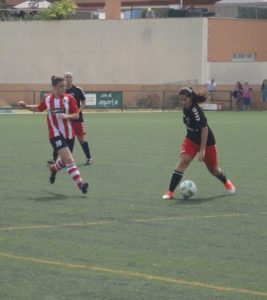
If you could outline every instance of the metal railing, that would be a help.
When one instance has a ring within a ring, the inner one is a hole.
[[[207,17],[214,16],[214,13],[209,12],[207,8],[199,8],[177,9],[173,9],[166,7],[155,8],[149,9],[145,7],[131,7],[127,8],[123,8],[121,12],[122,19],[130,19],[153,18],[172,18],[195,17]],[[25,21],[38,20],[42,19],[41,13],[44,9],[33,8],[21,9],[10,8],[6,9],[0,9],[0,21]],[[103,9],[79,9],[74,13],[70,14],[66,19],[73,20],[77,19],[80,20],[101,19],[105,18],[105,14]]]
[[[244,19],[252,19],[267,20],[267,6],[239,6],[238,9],[238,17]]]
[[[181,106],[178,97],[177,90],[170,89],[172,90],[154,90],[127,90],[118,92],[122,94],[122,100],[120,105],[113,106],[113,103],[118,103],[117,99],[118,91],[100,91],[96,92],[86,91],[86,94],[93,94],[98,93],[104,95],[109,95],[105,105],[87,106],[87,108],[91,110],[100,109],[109,109],[130,110],[157,110],[162,111],[181,110]],[[44,94],[44,91],[29,90],[19,91],[12,91],[4,90],[0,92],[0,111],[3,112],[16,109],[19,109],[18,102],[22,100],[29,104],[38,104],[41,100]],[[231,91],[222,91],[218,90],[209,94],[206,103],[211,104],[215,104],[218,106],[218,110],[230,111],[235,110],[242,110],[242,99],[235,99],[233,96]],[[266,109],[266,104],[261,101],[261,95],[260,91],[252,91],[251,96],[251,110],[261,110]]]

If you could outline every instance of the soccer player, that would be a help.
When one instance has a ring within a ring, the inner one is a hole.
[[[206,96],[200,94],[196,94],[191,88],[182,88],[179,93],[179,98],[183,107],[184,118],[183,119],[187,129],[187,134],[182,144],[179,161],[173,173],[169,188],[163,196],[163,199],[172,199],[176,188],[182,179],[184,172],[198,153],[198,160],[205,163],[210,173],[221,181],[224,185],[227,191],[232,194],[235,193],[236,189],[232,182],[227,178],[223,172],[218,166],[216,142],[212,131],[208,125],[207,120],[202,109],[200,108],[199,103],[202,103],[206,101]]]
[[[64,91],[68,94],[71,94],[75,99],[77,101],[77,105],[79,109],[79,119],[75,120],[72,121],[72,125],[74,130],[75,135],[79,141],[80,144],[86,157],[86,160],[85,165],[91,165],[93,162],[88,142],[85,139],[86,131],[82,112],[85,107],[85,96],[83,90],[79,87],[74,85],[73,82],[73,76],[71,72],[67,72],[64,74],[64,78],[66,83],[66,91]],[[57,152],[53,151],[53,159],[48,161],[48,164],[54,163],[57,157]],[[74,146],[74,143],[73,146],[71,150],[73,150]]]
[[[79,118],[79,111],[75,100],[72,96],[65,93],[65,85],[64,78],[52,76],[51,82],[52,80],[53,93],[46,95],[39,105],[28,105],[22,101],[18,104],[24,108],[36,112],[42,112],[47,110],[47,120],[50,142],[55,150],[58,154],[58,157],[55,163],[50,166],[51,173],[50,178],[50,183],[54,185],[57,172],[65,168],[74,182],[83,193],[86,194],[89,186],[88,183],[84,182],[75,163],[69,146],[74,139],[74,133],[72,125],[72,121]]]

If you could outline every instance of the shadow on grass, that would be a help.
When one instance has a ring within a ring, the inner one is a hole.
[[[174,203],[178,205],[194,205],[199,204],[216,200],[232,196],[229,194],[221,194],[219,195],[209,197],[197,198],[193,198],[185,200],[186,199],[177,198],[173,199],[175,200]]]
[[[65,200],[70,197],[66,195],[60,193],[56,193],[48,191],[44,191],[44,196],[28,197],[27,198],[28,200],[32,200],[40,202],[45,201],[60,201]]]

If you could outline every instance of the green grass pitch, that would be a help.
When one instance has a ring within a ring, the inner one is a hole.
[[[222,185],[208,174],[204,166],[195,160],[183,179],[192,179],[200,192],[190,201],[181,201],[178,192],[176,201],[165,201],[160,198],[168,185],[172,171],[177,161],[180,144],[185,132],[181,113],[100,113],[86,115],[86,125],[95,163],[89,167],[83,166],[84,158],[80,146],[76,143],[74,155],[83,177],[90,181],[90,193],[83,197],[65,173],[59,174],[55,186],[48,185],[49,172],[45,163],[51,153],[44,115],[0,115],[1,144],[0,169],[0,300],[143,300],[236,300],[267,299],[267,212],[266,171],[267,131],[266,113],[243,113],[211,112],[206,114],[217,138],[220,165],[237,186],[238,192],[233,196],[227,196]]]

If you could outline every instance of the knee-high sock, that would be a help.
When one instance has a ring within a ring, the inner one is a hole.
[[[169,189],[171,192],[175,192],[174,191],[180,182],[183,176],[183,172],[181,172],[174,170],[171,180],[170,184]]]
[[[85,154],[87,159],[91,159],[91,155],[89,145],[87,141],[83,142],[85,143],[81,143],[81,146]]]
[[[50,166],[50,170],[54,173],[56,173],[56,172],[65,168],[65,164],[63,163],[61,159],[58,159],[55,164],[54,164]]]
[[[66,164],[66,168],[68,172],[68,173],[71,177],[75,184],[80,188],[82,186],[83,182],[82,178],[80,174],[79,170],[74,162],[72,163]]]
[[[221,175],[215,177],[217,177],[224,185],[227,181],[227,179],[224,173],[222,171]]]

